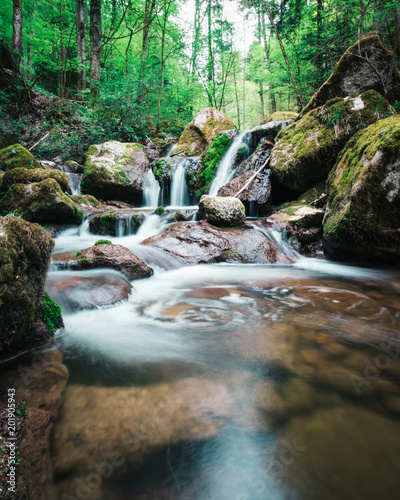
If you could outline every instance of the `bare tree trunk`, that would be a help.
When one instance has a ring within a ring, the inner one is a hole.
[[[157,107],[158,121],[160,121],[162,92],[164,84],[164,72],[166,59],[165,56],[165,43],[167,27],[167,23],[171,6],[172,0],[170,0],[168,4],[165,7],[161,29],[162,29],[161,46],[161,55],[160,60],[161,58],[160,77],[160,81],[158,95],[158,103]]]
[[[214,57],[212,43],[212,0],[208,0],[207,10],[208,28],[207,38],[208,48],[208,59],[207,70],[208,92],[209,102],[211,107],[215,107],[215,90],[214,85],[215,81],[214,66]]]
[[[80,63],[80,66],[78,72],[78,78],[77,87],[79,91],[85,90],[86,86],[86,37],[85,33],[87,20],[85,0],[76,0],[76,26],[77,48],[77,52]]]
[[[195,76],[197,68],[197,54],[200,49],[201,22],[201,8],[202,0],[195,0],[195,14],[194,18],[193,39],[191,61],[191,71],[190,71],[193,83]]]
[[[284,58],[287,67],[293,84],[295,88],[298,99],[301,107],[305,107],[305,103],[295,78],[291,67],[281,38],[279,32],[275,23],[270,9],[268,3],[265,3],[265,6],[270,22],[273,27]]]
[[[142,46],[141,63],[139,76],[138,93],[136,101],[139,103],[142,99],[144,95],[144,88],[143,81],[145,70],[147,58],[148,40],[149,38],[150,26],[154,11],[156,2],[156,0],[146,0],[145,6],[144,25],[142,33]]]
[[[323,60],[322,37],[322,31],[323,25],[322,27],[323,4],[323,0],[317,0],[317,44],[318,50],[317,65],[317,69],[318,73],[319,83],[322,83],[324,73],[323,68]]]
[[[90,0],[90,41],[91,45],[90,60],[90,94],[93,105],[98,100],[100,92],[100,69],[101,43],[101,0]]]
[[[23,22],[22,13],[22,0],[13,0],[13,26],[12,49],[15,54],[17,62],[19,69],[22,55],[22,20]]]
[[[236,105],[237,117],[237,122],[238,128],[240,131],[241,126],[240,117],[240,106],[238,92],[237,88],[236,73],[237,72],[233,71],[234,84],[235,94]]]
[[[267,38],[265,20],[264,13],[260,12],[260,21],[261,19],[260,27],[262,27],[262,35],[264,43],[264,49],[266,56],[267,67],[270,72],[270,59],[269,46]],[[274,85],[270,82],[269,90],[271,113],[274,113],[276,110],[276,100],[275,96]]]

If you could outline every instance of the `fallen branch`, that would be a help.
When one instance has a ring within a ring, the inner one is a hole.
[[[49,132],[44,136],[32,146],[27,150],[30,151],[34,148],[48,136],[50,135],[50,132]]]
[[[259,173],[266,167],[270,160],[270,157],[268,157],[268,158],[260,168],[260,169],[256,171],[256,172],[246,183],[233,197],[236,197],[244,191],[252,182]]]

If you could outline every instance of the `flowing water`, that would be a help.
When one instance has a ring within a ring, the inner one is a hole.
[[[400,273],[357,268],[299,256],[275,230],[265,233],[296,261],[290,265],[205,265],[185,267],[156,249],[140,245],[141,240],[164,229],[165,218],[149,214],[137,234],[114,239],[148,262],[156,270],[153,278],[133,282],[134,288],[128,300],[112,307],[64,313],[65,328],[57,334],[56,344],[64,353],[70,376],[52,438],[52,461],[56,480],[47,498],[112,500],[119,499],[239,500],[294,499],[397,499],[400,483],[400,363]],[[79,250],[93,244],[99,238],[85,229],[64,231],[56,240],[56,253]],[[72,271],[50,272],[50,280],[63,282]],[[73,276],[87,278],[87,272],[76,271]]]
[[[183,159],[176,166],[172,174],[171,187],[171,198],[170,203],[171,207],[184,207],[189,206],[190,203],[188,189],[186,181],[186,168],[190,161],[191,160]]]
[[[149,169],[146,175],[144,184],[143,197],[143,207],[152,207],[157,208],[160,194],[160,186],[151,169]]]

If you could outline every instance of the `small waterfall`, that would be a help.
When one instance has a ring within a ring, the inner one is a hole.
[[[168,151],[165,157],[170,157],[172,153],[172,152],[177,145],[179,143],[176,143],[172,144],[168,150]]]
[[[230,181],[232,176],[233,172],[234,161],[238,151],[242,147],[248,148],[251,140],[251,135],[250,131],[246,130],[239,133],[239,134],[234,140],[222,159],[218,167],[216,176],[211,185],[209,193],[212,196],[217,196],[219,189]]]
[[[68,176],[70,184],[70,187],[71,195],[80,195],[81,193],[81,187],[80,187],[83,174],[71,173],[66,172]]]
[[[117,214],[116,229],[116,236],[119,237],[129,236],[135,234],[138,224],[138,215],[131,213],[124,214],[122,213]]]
[[[174,207],[181,207],[189,205],[189,197],[187,185],[186,180],[186,167],[188,163],[188,160],[182,160],[176,167],[172,175],[172,180],[171,196],[170,205]]]
[[[157,207],[159,198],[160,190],[160,186],[151,169],[149,169],[146,175],[144,186],[143,194],[144,202],[143,207]]]
[[[164,222],[162,217],[156,214],[151,214],[146,217],[143,223],[140,227],[137,233],[138,241],[142,241],[146,239],[159,233]]]
[[[297,261],[303,259],[304,257],[296,251],[293,247],[287,240],[287,232],[285,228],[281,231],[277,230],[276,226],[267,228],[264,226],[256,223],[251,226],[264,234],[268,239],[272,243],[278,248],[278,250],[288,257],[290,260]]]

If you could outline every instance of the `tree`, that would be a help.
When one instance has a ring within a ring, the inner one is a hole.
[[[77,53],[79,61],[78,76],[77,86],[78,90],[83,91],[86,87],[86,20],[87,22],[86,5],[85,0],[76,0],[76,31],[77,49]]]
[[[22,8],[22,0],[13,0],[13,26],[12,49],[14,52],[17,62],[18,67],[20,66],[22,54],[22,23],[23,19]]]
[[[101,0],[90,0],[90,41],[91,45],[90,56],[90,94],[92,102],[93,103],[97,102],[100,94],[100,67],[101,45]]]

